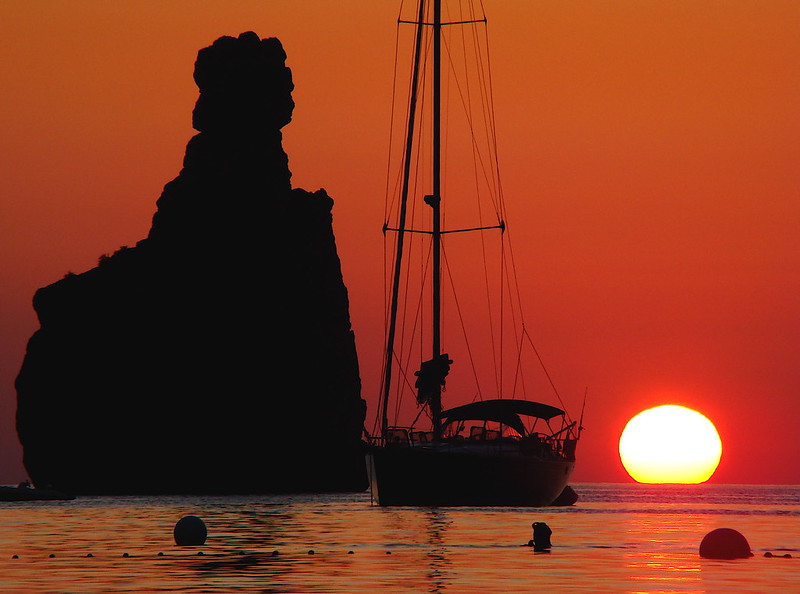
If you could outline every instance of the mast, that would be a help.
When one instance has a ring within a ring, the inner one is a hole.
[[[400,209],[397,232],[397,239],[387,339],[382,403],[381,435],[386,436],[388,428],[388,409],[392,372],[392,363],[396,331],[403,252],[409,188],[410,170],[412,158],[417,98],[418,93],[425,8],[425,0],[420,0],[416,34],[411,93],[409,103],[409,108]]]
[[[432,359],[441,354],[441,186],[441,31],[442,27],[441,14],[441,0],[434,0],[433,7],[434,12],[433,27],[433,73],[434,77],[433,96],[432,183],[432,195],[425,198],[427,202],[433,209],[432,236]],[[436,384],[430,399],[430,410],[435,441],[442,438],[441,410],[441,384]]]
[[[442,385],[452,362],[442,351],[441,293],[442,265],[442,236],[447,233],[505,228],[502,222],[498,225],[446,231],[442,231],[441,196],[441,119],[442,30],[444,25],[463,25],[473,23],[486,23],[486,18],[442,23],[442,0],[419,0],[417,21],[398,20],[402,23],[416,24],[416,38],[407,130],[398,227],[394,229],[384,228],[398,233],[394,267],[381,408],[382,412],[381,426],[382,434],[386,435],[388,427],[388,407],[392,375],[393,350],[397,328],[397,320],[405,233],[428,233],[432,236],[431,257],[431,360],[423,362],[417,376],[418,400],[428,404],[431,416],[434,440],[442,439],[442,404],[441,399]],[[406,229],[406,221],[415,125],[422,64],[423,29],[426,25],[432,27],[433,72],[432,109],[431,167],[432,171],[431,193],[423,197],[432,210],[431,232]],[[426,22],[425,18],[430,6],[433,13],[432,22]]]

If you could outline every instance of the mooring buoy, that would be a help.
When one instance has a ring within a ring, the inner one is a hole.
[[[703,539],[699,548],[699,553],[701,557],[711,559],[723,559],[727,560],[748,558],[753,556],[748,542],[744,536],[736,530],[728,528],[718,528],[708,533]]]
[[[175,541],[178,546],[197,546],[205,544],[207,536],[207,529],[203,520],[196,516],[191,515],[182,517],[177,523],[174,528],[174,537]]]

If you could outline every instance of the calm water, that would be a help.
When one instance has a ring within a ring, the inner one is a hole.
[[[372,592],[378,590],[397,592],[667,592],[795,592],[800,585],[800,486],[661,486],[576,484],[581,500],[574,507],[529,509],[479,508],[381,508],[372,506],[368,494],[241,497],[82,498],[71,502],[0,503],[0,592]],[[718,527],[735,528],[746,536],[756,557],[744,560],[718,561],[699,559],[698,546],[704,535]],[[203,547],[175,547],[172,531],[177,520],[190,513],[204,519],[210,535]],[[551,553],[537,553],[523,545],[531,538],[531,522],[545,521],[553,531]],[[793,558],[764,558],[765,551]]]

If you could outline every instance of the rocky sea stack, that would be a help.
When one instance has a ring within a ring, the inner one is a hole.
[[[61,280],[38,291],[33,300],[41,327],[32,337],[16,384],[18,397],[17,425],[28,473],[36,486],[49,486],[76,494],[321,492],[362,490],[367,487],[360,433],[365,413],[347,296],[332,228],[332,199],[322,190],[311,192],[291,187],[287,156],[283,150],[281,128],[291,120],[293,82],[280,41],[247,32],[237,38],[224,36],[198,53],[193,76],[201,92],[192,116],[197,135],[188,142],[182,172],[163,189],[148,238],[102,259],[96,268]]]

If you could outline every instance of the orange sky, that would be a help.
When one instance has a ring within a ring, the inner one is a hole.
[[[615,450],[626,420],[643,409],[670,402],[698,409],[715,421],[723,441],[723,459],[713,481],[799,483],[800,367],[800,232],[800,4],[794,0],[648,0],[578,1],[484,0],[489,22],[501,170],[530,328],[566,403],[578,411],[585,387],[590,391],[575,481],[628,481]],[[30,301],[37,288],[94,266],[99,256],[146,237],[159,192],[180,170],[197,90],[191,77],[196,52],[222,35],[251,30],[282,39],[296,83],[294,121],[283,130],[295,186],[313,190],[323,186],[335,200],[334,222],[360,355],[365,397],[372,408],[379,379],[383,305],[381,233],[397,2],[282,0],[3,1],[0,5],[0,471],[0,484],[25,478],[13,424],[16,400],[13,384],[29,337],[38,327]]]

